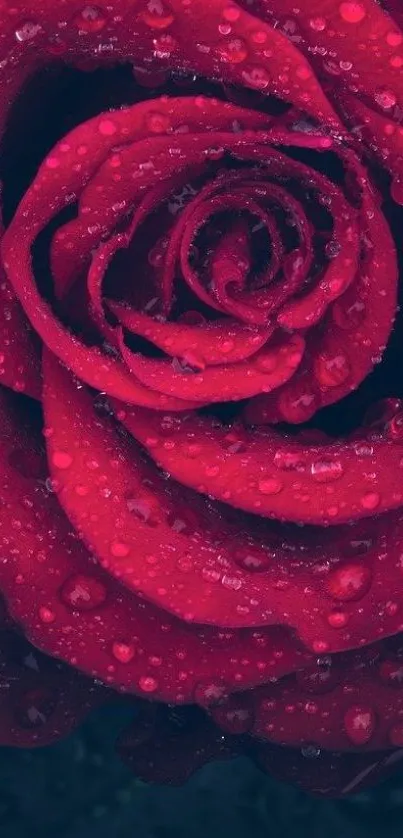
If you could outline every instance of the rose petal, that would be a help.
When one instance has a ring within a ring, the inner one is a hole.
[[[329,659],[322,663],[296,675],[287,677],[278,683],[232,697],[211,710],[212,718],[228,732],[238,733],[238,713],[249,714],[249,730],[252,735],[284,745],[305,748],[313,745],[320,749],[339,751],[374,751],[391,748],[400,748],[403,740],[403,726],[401,722],[403,699],[403,668],[401,659],[388,653],[388,648],[379,646]]]
[[[181,323],[156,320],[146,314],[111,301],[107,305],[123,326],[134,334],[142,336],[174,358],[200,360],[200,365],[217,366],[228,360],[232,363],[243,361],[255,354],[271,336],[272,327],[251,327],[227,318],[192,326]]]
[[[106,700],[107,693],[98,686],[65,666],[46,658],[19,635],[8,632],[0,631],[0,742],[2,746],[27,748],[47,745],[69,734],[85,717],[91,709]]]
[[[245,433],[243,443],[237,451],[226,447],[227,427],[195,414],[178,415],[172,422],[173,433],[168,447],[163,429],[168,417],[134,408],[126,411],[122,421],[137,440],[143,444],[156,463],[182,484],[243,510],[298,523],[325,524],[347,522],[402,506],[403,500],[400,471],[403,466],[399,436],[391,438],[388,433],[358,437],[351,441],[339,440],[317,445],[291,437],[285,437],[271,429],[251,430]],[[192,457],[191,446],[197,446],[197,457]]]
[[[297,335],[285,336],[271,342],[250,359],[243,362],[223,364],[195,371],[169,360],[152,359],[141,355],[132,353],[122,343],[120,351],[130,370],[143,385],[151,390],[155,390],[171,397],[209,403],[244,399],[262,392],[268,392],[280,386],[293,375],[303,357],[304,339]]]
[[[3,561],[0,566],[0,588],[7,600],[10,612],[36,646],[117,688],[168,702],[191,701],[196,691],[199,698],[204,693],[206,703],[214,699],[215,691],[225,692],[259,683],[304,665],[310,658],[284,629],[274,627],[263,632],[237,633],[202,627],[197,630],[129,594],[102,571],[71,530],[50,487],[44,485],[43,456],[33,447],[36,440],[35,428],[28,426],[29,434],[24,434],[8,399],[1,397],[2,444],[0,450],[2,480],[0,514],[1,540]],[[88,468],[75,487],[76,496],[85,502],[88,494]],[[59,451],[58,464],[60,473],[69,461]],[[153,563],[146,566],[152,571]]]

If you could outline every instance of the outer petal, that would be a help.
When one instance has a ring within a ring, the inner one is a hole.
[[[0,635],[0,745],[26,748],[46,745],[70,733],[71,729],[78,725],[92,708],[106,700],[108,693],[67,667],[45,657],[16,632],[2,631]]]
[[[340,657],[336,656],[298,674],[282,680],[278,684],[235,696],[212,711],[213,719],[227,731],[237,733],[239,713],[248,723],[248,730],[252,735],[284,745],[305,748],[311,745],[330,751],[373,751],[400,748],[403,742],[402,710],[403,704],[403,671],[401,659],[392,653],[387,646],[372,647]]]
[[[0,535],[2,554],[0,566],[0,588],[7,600],[11,613],[35,644],[49,653],[120,689],[166,701],[182,703],[195,699],[207,704],[234,689],[261,683],[304,665],[310,658],[284,629],[274,628],[262,632],[236,633],[202,627],[197,631],[129,594],[100,569],[73,533],[46,480],[46,464],[40,450],[34,426],[29,426],[25,435],[9,400],[2,396],[0,414],[2,429],[0,452],[1,475],[0,488]],[[85,502],[88,471],[75,486],[76,494]],[[100,490],[108,498],[107,484],[103,483]],[[93,467],[92,452],[88,468]],[[64,463],[59,455],[59,466]]]
[[[45,412],[48,429],[48,455],[60,502],[84,540],[94,550],[102,565],[126,586],[190,622],[242,627],[285,623],[296,629],[306,645],[317,653],[347,649],[400,630],[402,610],[400,556],[403,551],[403,518],[395,513],[343,528],[289,528],[267,524],[258,518],[234,516],[195,495],[188,497],[183,490],[148,467],[137,449],[117,434],[109,420],[95,414],[90,396],[78,388],[57,362],[48,357],[45,364]],[[224,449],[238,450],[243,441],[231,433],[222,439]],[[176,419],[167,419],[164,451],[171,448]],[[189,441],[190,462],[198,461],[201,453],[199,445]],[[84,483],[85,496],[75,490]]]

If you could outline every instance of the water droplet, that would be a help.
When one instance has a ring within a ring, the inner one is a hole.
[[[341,462],[333,460],[319,460],[311,464],[311,473],[315,481],[319,483],[328,483],[339,479],[343,476],[344,470]]]
[[[342,601],[352,601],[361,599],[367,592],[371,586],[372,576],[370,568],[362,564],[352,562],[347,564],[342,565],[330,573],[326,581],[328,591],[333,598]]]
[[[362,508],[366,510],[371,511],[375,510],[379,506],[381,499],[379,493],[375,492],[367,492],[361,497],[360,502]]]
[[[236,22],[239,18],[241,14],[241,9],[236,5],[229,4],[223,11],[222,15],[224,19],[230,22]]]
[[[319,757],[321,753],[321,751],[319,747],[312,743],[306,745],[301,748],[301,752],[302,756],[308,759],[315,759]]]
[[[62,470],[67,469],[72,465],[73,459],[69,453],[61,451],[55,451],[50,458],[52,462],[55,467]]]
[[[55,612],[45,606],[40,607],[38,612],[40,620],[45,624],[50,624],[54,622],[56,618]]]
[[[114,541],[111,543],[110,550],[112,555],[117,558],[124,558],[128,556],[130,552],[130,547],[126,543],[118,541]]]
[[[401,688],[403,687],[403,666],[402,662],[387,660],[381,663],[379,667],[379,676],[382,682],[386,684],[387,686]]]
[[[233,64],[241,63],[247,58],[248,52],[247,46],[244,40],[240,38],[232,38],[225,41],[219,46],[219,53],[223,61]]]
[[[155,692],[158,688],[158,681],[154,678],[150,676],[142,676],[139,680],[139,686],[142,691],[146,693],[151,693]]]
[[[344,611],[336,609],[328,614],[327,619],[328,623],[332,628],[339,629],[344,628],[347,624],[349,620],[349,615]]]
[[[263,479],[259,480],[258,485],[258,489],[261,494],[266,495],[274,495],[278,494],[282,491],[283,487],[283,483],[277,479],[268,477]]]
[[[171,35],[167,34],[162,34],[153,40],[154,52],[154,57],[161,59],[165,59],[170,58],[171,55],[177,47],[178,45],[177,41]]]
[[[326,22],[325,18],[321,17],[314,17],[316,18],[311,18],[309,21],[310,28],[311,28],[315,31],[321,32],[322,31],[326,28]]]
[[[366,16],[366,12],[365,8],[363,4],[359,2],[342,2],[339,7],[340,15],[345,22],[353,24],[361,22]]]
[[[234,557],[233,557],[236,564],[248,572],[261,572],[267,570],[273,562],[273,556],[269,551],[258,547],[252,546],[250,547],[245,547],[235,550]]]
[[[223,682],[215,681],[210,681],[206,682],[199,682],[196,686],[194,692],[194,702],[200,706],[207,707],[228,700],[228,690],[226,686]]]
[[[99,133],[104,136],[110,136],[114,135],[117,131],[117,126],[115,122],[111,119],[104,118],[99,121],[98,127]]]
[[[403,37],[401,33],[400,32],[391,30],[391,31],[387,33],[386,38],[387,43],[391,46],[395,47],[399,46],[402,42],[403,41]]]
[[[161,0],[149,0],[146,4],[146,9],[140,13],[140,16],[145,23],[151,28],[161,30],[168,28],[174,20],[174,15],[166,3]]]
[[[364,302],[359,299],[348,305],[344,302],[336,301],[332,308],[332,316],[337,326],[341,329],[347,331],[352,330],[359,327],[365,319],[366,313],[366,308]]]
[[[107,22],[107,18],[103,10],[94,5],[87,5],[74,17],[73,21],[80,32],[89,33],[97,33],[103,30]]]
[[[105,585],[94,578],[83,574],[74,574],[66,580],[60,590],[60,595],[62,600],[66,605],[74,610],[83,611],[88,611],[100,607],[106,601],[107,593]]]
[[[126,664],[130,662],[133,658],[135,654],[135,647],[131,644],[120,642],[115,641],[112,646],[112,653],[115,658],[121,663]]]
[[[171,128],[171,121],[167,114],[161,112],[155,111],[150,111],[146,116],[146,126],[151,132],[156,134],[165,133]],[[150,253],[151,256],[151,250]]]
[[[285,471],[290,471],[303,472],[306,468],[306,464],[299,453],[291,450],[280,450],[282,449],[276,451],[273,462],[276,467]]]
[[[374,710],[370,707],[359,705],[349,707],[344,716],[344,726],[348,737],[353,744],[357,746],[361,746],[365,745],[372,739],[376,724],[376,716]]]
[[[17,41],[21,43],[30,42],[32,41],[43,31],[41,25],[35,22],[30,20],[23,23],[19,25],[15,32],[15,36]]]
[[[242,77],[246,85],[257,90],[264,90],[270,85],[270,76],[265,68],[257,66],[251,66],[242,71]]]
[[[396,105],[397,101],[397,97],[395,93],[391,90],[387,88],[381,88],[374,92],[374,98],[376,102],[382,109],[387,110],[391,109]]]
[[[139,519],[142,523],[146,523],[150,526],[156,526],[158,522],[150,502],[144,499],[133,497],[135,498],[128,498],[126,501],[128,511]]]
[[[321,353],[315,360],[315,373],[317,378],[322,386],[327,388],[338,387],[346,381],[350,374],[350,364],[348,358],[341,352],[335,354]]]

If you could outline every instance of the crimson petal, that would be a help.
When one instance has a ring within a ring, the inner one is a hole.
[[[0,588],[6,598],[12,615],[36,646],[117,688],[166,701],[179,702],[191,701],[195,694],[208,705],[218,691],[221,695],[235,689],[261,683],[304,665],[311,659],[284,629],[274,627],[263,632],[237,633],[200,627],[197,631],[129,594],[100,569],[71,530],[54,495],[44,483],[46,464],[38,448],[33,447],[36,439],[33,427],[25,436],[9,401],[3,395],[1,401],[2,443],[0,451],[2,475],[0,517],[3,562],[0,566]],[[76,484],[77,497],[86,498],[86,475],[82,475],[82,482]]]
[[[186,514],[187,495],[172,481],[166,481],[146,465],[139,452],[118,435],[108,420],[95,414],[90,396],[81,388],[77,389],[69,376],[54,359],[45,358],[45,416],[50,433],[47,439],[50,466],[58,488],[59,500],[82,537],[95,552],[103,566],[129,588],[160,604],[163,608],[191,622],[237,627],[287,624],[297,630],[304,643],[316,653],[346,649],[373,640],[374,630],[381,637],[398,631],[401,621],[401,581],[400,556],[402,552],[403,518],[395,513],[342,528],[294,530],[267,524],[261,519],[243,518],[238,512],[232,520],[227,513],[193,494]],[[165,441],[167,450],[171,449],[178,415],[173,426],[167,417]],[[191,441],[188,448],[192,464],[200,458],[200,448]],[[221,443],[228,448],[240,450],[233,432]],[[181,500],[185,510],[183,523],[176,526]],[[83,498],[75,489],[84,483],[87,490]],[[306,607],[301,611],[301,596]],[[118,415],[125,422],[124,412]]]
[[[284,745],[304,748],[310,745],[330,751],[376,751],[403,747],[403,726],[401,721],[403,704],[403,668],[401,659],[389,653],[388,648],[381,645],[361,651],[326,659],[310,669],[284,679],[276,685],[260,688],[235,696],[211,711],[214,720],[227,731],[238,733],[238,716],[241,712],[249,721],[248,731],[254,736]]]
[[[271,342],[251,358],[242,362],[222,364],[195,371],[180,364],[163,359],[153,359],[132,353],[121,345],[121,352],[130,370],[143,385],[171,397],[208,403],[245,399],[258,393],[271,391],[290,379],[299,365],[303,356],[304,348],[304,340],[299,335],[285,335]]]
[[[228,428],[196,414],[179,414],[172,422],[173,432],[168,446],[163,429],[168,417],[137,408],[127,408],[123,418],[124,423],[136,439],[143,444],[156,463],[183,484],[240,509],[266,516],[298,523],[323,524],[341,523],[400,507],[403,503],[402,484],[400,470],[403,466],[400,438],[389,433],[369,435],[349,441],[341,440],[312,444],[302,439],[283,436],[270,428],[245,432],[242,446],[237,450],[230,450],[226,444]],[[197,457],[192,456],[192,445],[197,447]]]

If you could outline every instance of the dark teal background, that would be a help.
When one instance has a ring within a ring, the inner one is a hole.
[[[113,752],[115,739],[127,720],[123,710],[114,708],[95,714],[73,735],[55,746],[36,750],[0,749],[0,838],[136,838],[276,838],[386,838],[403,838],[403,770],[385,784],[369,792],[342,802],[315,800],[292,788],[275,782],[263,775],[246,759],[206,766],[182,788],[165,788],[145,785],[138,781]]]

